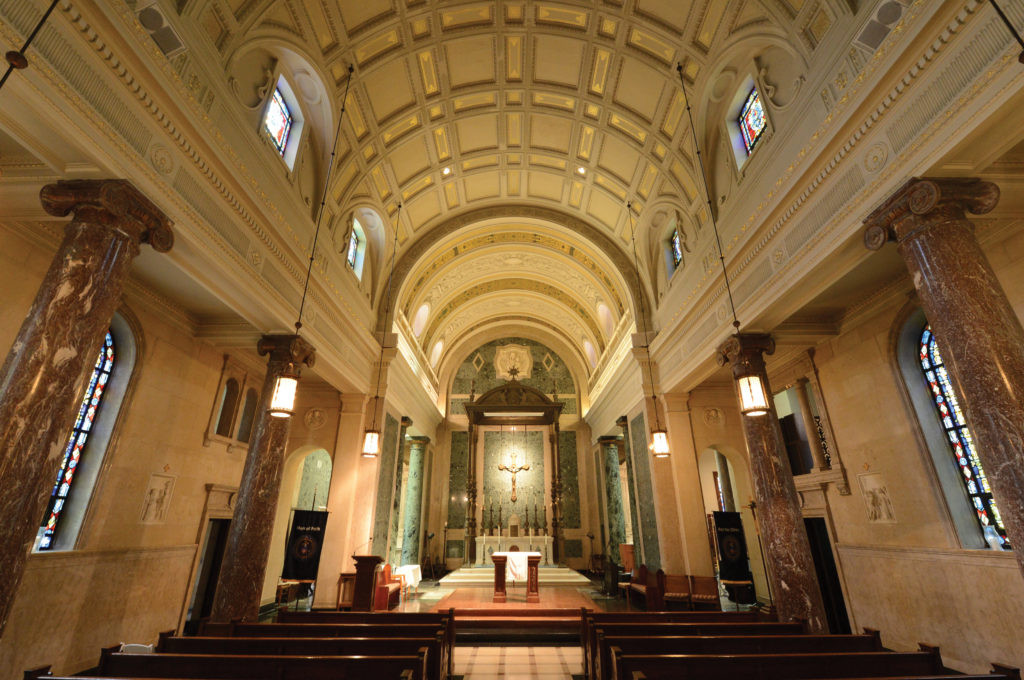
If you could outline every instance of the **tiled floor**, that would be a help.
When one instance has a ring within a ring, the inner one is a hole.
[[[454,674],[464,676],[465,680],[571,680],[573,675],[582,675],[582,650],[578,647],[469,647],[457,646],[454,655]]]

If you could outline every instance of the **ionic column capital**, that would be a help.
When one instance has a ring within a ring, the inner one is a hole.
[[[731,364],[735,378],[749,374],[751,370],[761,373],[765,371],[764,354],[774,354],[775,348],[775,341],[770,335],[759,333],[738,333],[731,336],[717,348],[715,357],[719,366]]]
[[[133,240],[135,244],[147,243],[158,252],[167,252],[172,248],[174,240],[171,220],[127,180],[63,180],[56,183],[44,186],[40,192],[41,205],[48,214],[61,217],[74,213],[73,221],[103,225],[124,234]]]
[[[965,219],[965,213],[984,214],[994,209],[1000,198],[999,187],[993,183],[974,178],[912,178],[865,219],[864,243],[869,250],[878,250],[888,241],[901,242],[935,222]]]
[[[295,334],[278,334],[274,335],[263,335],[257,344],[258,355],[269,355],[268,362],[275,362],[299,364],[304,364],[310,368],[314,365],[316,356],[314,347],[300,336]]]

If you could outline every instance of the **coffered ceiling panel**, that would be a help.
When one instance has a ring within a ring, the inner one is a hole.
[[[529,172],[527,190],[529,196],[537,198],[542,198],[555,201],[561,201],[565,181],[564,177],[544,172]]]
[[[330,3],[337,7],[341,15],[345,28],[350,34],[358,30],[370,21],[394,13],[393,0],[361,0],[357,2],[350,2]]]
[[[534,41],[534,64],[533,81],[566,86],[577,89],[580,83],[585,43],[578,39],[550,36],[537,36]]]
[[[564,154],[568,153],[572,132],[573,123],[570,119],[544,114],[532,114],[530,118],[530,130],[529,139],[532,146],[543,149],[547,149]]]
[[[414,225],[425,224],[442,213],[441,201],[436,190],[431,190],[423,193],[419,196],[408,202],[403,209],[410,223]]]
[[[610,136],[606,136],[602,144],[598,161],[598,165],[614,175],[627,186],[631,183],[640,157],[639,153],[635,148],[620,141]]]
[[[500,195],[500,178],[498,172],[486,172],[468,176],[464,181],[466,200],[471,201],[496,197]]]
[[[678,0],[637,0],[636,5],[638,13],[648,16],[667,26],[677,33],[682,33],[686,24],[688,16],[691,12],[695,4],[698,8],[703,3],[714,2],[718,0],[704,0],[704,2],[682,2]]]
[[[493,82],[496,78],[495,65],[495,37],[484,35],[448,41],[445,46],[446,60],[451,88],[455,89],[466,86]]]
[[[647,123],[651,123],[654,119],[662,95],[665,91],[657,71],[635,59],[625,57],[621,62],[615,88],[614,101],[619,104],[642,116]]]
[[[388,155],[397,181],[402,185],[415,176],[428,169],[431,165],[431,160],[428,152],[426,135],[418,134],[408,141],[398,145]]]
[[[374,117],[378,123],[382,122],[392,115],[415,104],[415,95],[408,66],[404,59],[397,59],[383,64],[373,71],[373,77],[365,79],[362,84],[367,93]]]
[[[460,119],[457,123],[458,148],[462,154],[483,149],[492,149],[498,147],[498,114],[483,114]]]

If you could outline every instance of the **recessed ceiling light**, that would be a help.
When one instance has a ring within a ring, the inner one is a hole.
[[[442,170],[442,174],[443,176],[447,176],[451,174],[451,171],[452,173],[451,167],[444,167]]]
[[[577,168],[577,173],[581,175],[585,175],[586,173],[586,168],[582,166],[581,166]]]

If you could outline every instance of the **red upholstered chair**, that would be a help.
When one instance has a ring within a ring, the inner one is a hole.
[[[400,601],[402,585],[401,579],[392,577],[391,568],[390,564],[384,564],[375,572],[376,580],[374,591],[374,602],[373,609],[386,611],[393,607],[398,605]]]

